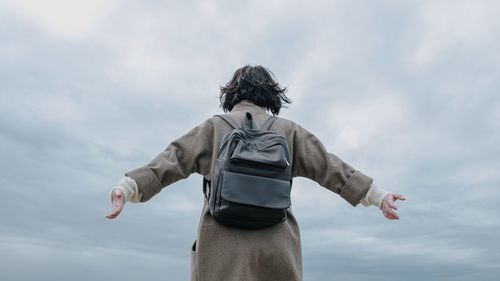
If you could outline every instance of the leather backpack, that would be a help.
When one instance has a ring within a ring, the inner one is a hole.
[[[209,210],[214,219],[220,223],[229,226],[248,229],[258,229],[271,226],[285,221],[287,217],[285,210],[291,206],[290,195],[292,182],[290,156],[288,144],[285,138],[269,130],[277,117],[271,116],[259,130],[254,128],[252,115],[247,112],[244,117],[242,129],[227,115],[215,115],[221,118],[232,127],[232,130],[225,134],[221,143],[210,182],[204,178],[203,189],[208,202]]]

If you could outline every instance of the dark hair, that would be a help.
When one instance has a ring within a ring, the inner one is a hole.
[[[232,78],[224,87],[220,87],[220,95],[219,97],[221,106],[225,112],[233,110],[234,105],[243,100],[248,100],[257,105],[263,107],[271,111],[273,115],[278,115],[281,108],[285,103],[290,104],[291,100],[285,95],[286,87],[282,87],[273,79],[274,75],[271,71],[262,66],[258,65],[256,66],[246,65],[236,70]]]

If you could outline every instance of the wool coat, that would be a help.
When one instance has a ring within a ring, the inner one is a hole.
[[[199,224],[197,238],[191,249],[191,281],[295,281],[302,280],[302,265],[301,246],[299,226],[290,207],[287,211],[288,218],[285,222],[259,230],[244,230],[221,225],[212,218],[205,201]],[[124,174],[135,180],[142,196],[140,202],[146,202],[165,187],[194,173],[198,173],[210,180],[220,144],[224,135],[232,129],[226,122],[217,117],[211,117],[168,145],[165,150],[147,164],[127,172]],[[282,118],[277,118],[270,130],[283,136],[288,141],[292,162],[292,177],[308,177],[324,187],[338,194],[350,204],[356,206],[368,191],[373,179],[357,170],[333,154],[328,152],[317,137],[293,121]],[[259,128],[270,116],[265,109],[245,100],[235,105],[228,114],[240,126],[245,113],[251,112],[255,125]]]

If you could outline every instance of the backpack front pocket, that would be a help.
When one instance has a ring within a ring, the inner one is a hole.
[[[259,207],[279,209],[287,209],[290,205],[290,195],[291,185],[289,181],[271,178],[234,173],[225,171],[223,174],[223,180],[221,188],[221,196],[224,200],[236,203]]]

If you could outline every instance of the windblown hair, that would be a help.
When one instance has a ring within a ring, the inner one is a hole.
[[[259,65],[255,66],[247,65],[236,70],[232,78],[224,87],[220,87],[220,95],[219,97],[221,106],[225,112],[231,111],[236,104],[243,100],[247,100],[270,111],[274,115],[278,115],[282,106],[287,107],[283,104],[289,104],[292,102],[285,94],[287,87],[282,87],[273,79],[274,75],[271,71],[264,67]]]

